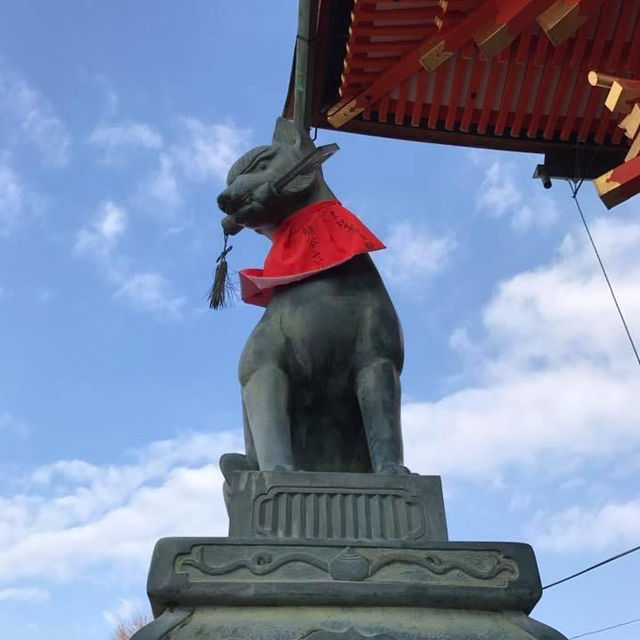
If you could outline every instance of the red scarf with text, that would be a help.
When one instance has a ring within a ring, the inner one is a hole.
[[[266,258],[262,269],[253,268],[240,270],[241,297],[243,301],[260,306],[268,306],[274,287],[298,281],[343,263],[358,254],[383,249],[385,245],[352,213],[335,200],[327,200],[314,203],[298,211],[281,223],[272,236],[272,246]]]

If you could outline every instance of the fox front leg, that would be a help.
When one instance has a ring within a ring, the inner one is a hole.
[[[292,471],[294,467],[290,420],[288,412],[289,400],[289,381],[287,375],[275,365],[268,365],[255,370],[242,387],[242,396],[260,470],[273,470]]]
[[[362,368],[358,373],[356,379],[356,391],[364,426],[373,472],[385,474],[409,474],[409,470],[403,464],[403,451],[400,416],[401,392],[399,374],[395,366],[390,360],[380,359]]]

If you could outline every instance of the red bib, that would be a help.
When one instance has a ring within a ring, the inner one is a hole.
[[[382,249],[386,246],[352,213],[346,209],[336,200],[328,200],[314,203],[298,211],[284,221],[275,231],[272,238],[272,246],[265,260],[263,269],[245,269],[240,271],[241,296],[244,302],[267,307],[274,287],[298,281],[343,263],[358,254]]]

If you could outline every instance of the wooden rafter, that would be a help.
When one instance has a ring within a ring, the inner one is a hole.
[[[334,127],[338,128],[364,111],[367,104],[377,101],[399,84],[411,76],[418,70],[421,63],[429,71],[433,70],[423,62],[425,56],[435,64],[438,57],[438,47],[443,51],[445,42],[443,35],[439,35],[435,37],[428,37],[404,54],[399,61],[382,73],[378,75],[374,82],[360,92],[352,99],[345,104],[339,103],[334,109],[329,111],[328,120]],[[470,40],[473,34],[487,22],[494,18],[497,13],[496,5],[494,0],[489,0],[480,5],[461,22],[446,31],[446,36],[455,46],[456,50]],[[443,58],[448,59],[452,53]]]
[[[541,28],[550,40],[554,46],[558,46],[572,36],[604,2],[604,0],[557,0],[545,11],[538,16],[537,21]]]
[[[523,1],[502,3],[498,5],[498,10],[495,20],[488,22],[473,35],[473,39],[485,55],[490,58],[496,55],[512,42],[521,33],[530,26],[539,14],[547,9],[555,0],[525,0]]]
[[[619,122],[618,127],[623,130],[625,135],[632,141],[624,163],[594,180],[595,186],[601,199],[608,208],[615,206],[635,195],[640,193],[640,81],[629,80],[591,70],[588,75],[589,84],[595,87],[608,88],[608,93],[605,102],[606,109],[605,114],[610,117],[615,113],[625,114],[624,118]]]
[[[389,106],[389,93],[399,86],[401,94],[399,104],[403,113],[407,95],[407,81],[422,67],[430,74],[455,54],[468,47],[474,41],[485,56],[490,58],[502,53],[514,39],[527,30],[536,19],[549,27],[548,35],[553,43],[562,24],[562,34],[568,33],[568,24],[572,29],[578,17],[579,27],[605,0],[511,0],[484,0],[459,19],[458,5],[451,3],[452,18],[437,35],[430,35],[404,51],[400,57],[384,70],[369,70],[353,73],[349,67],[349,80],[355,94],[347,92],[342,100],[329,109],[327,119],[332,126],[339,128],[363,112],[369,113],[373,104],[379,103],[379,112],[386,113]],[[375,20],[377,12],[368,8],[359,10],[357,22],[368,18],[372,34],[376,33]],[[413,31],[405,36],[415,38],[420,32],[433,33],[426,25],[421,27],[402,27]],[[424,20],[433,20],[438,16],[430,9]],[[544,63],[544,58],[532,61],[535,67]],[[439,5],[448,10],[449,3],[443,0]],[[566,5],[571,5],[569,12],[560,10]],[[417,112],[414,108],[412,122],[416,121]],[[395,117],[397,124],[402,116],[396,113]],[[380,15],[392,12],[384,10]],[[363,28],[357,25],[356,30]]]
[[[521,4],[503,0],[320,0],[318,15],[317,61],[313,81],[311,126],[336,128],[326,120],[353,100],[364,109],[358,117],[343,120],[341,131],[402,139],[545,153],[545,166],[553,165],[554,176],[594,179],[620,165],[640,151],[640,102],[632,114],[611,112],[603,105],[609,90],[593,90],[586,81],[585,69],[597,69],[622,79],[640,81],[640,0],[588,0]],[[462,29],[468,17],[483,5],[493,2],[497,10],[484,25],[466,33],[467,39],[445,63],[429,72],[420,62],[421,47]],[[548,9],[579,6],[578,13],[590,7],[590,18],[557,48],[538,24]],[[292,79],[285,109],[289,117],[293,116],[294,88]],[[380,76],[390,81],[374,98],[371,90]],[[411,53],[411,66],[398,75],[397,65]],[[512,40],[518,26],[517,16],[528,25]],[[576,158],[575,143],[580,142],[580,158]],[[494,32],[503,40],[490,41]],[[628,102],[620,91],[619,103]],[[598,149],[597,160],[589,161]],[[499,26],[508,24],[508,32]]]
[[[594,180],[594,184],[603,203],[609,209],[627,200],[640,192],[640,156],[621,165],[599,177]]]

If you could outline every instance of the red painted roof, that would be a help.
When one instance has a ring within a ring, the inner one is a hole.
[[[607,91],[589,86],[586,75],[591,69],[625,78],[640,77],[640,2],[636,0],[433,0],[391,1],[360,0],[353,3],[321,0],[318,10],[318,41],[312,121],[315,126],[393,137],[527,151],[551,152],[573,149],[580,143],[585,149],[597,148],[622,162],[627,144],[617,123],[618,118],[602,106]],[[543,29],[545,11],[565,10],[572,12],[556,31]],[[491,57],[481,49],[487,36],[500,27],[500,33],[484,47]],[[351,10],[341,24],[337,16],[347,4]],[[347,24],[346,42],[339,37]],[[566,38],[560,43],[551,41]]]

